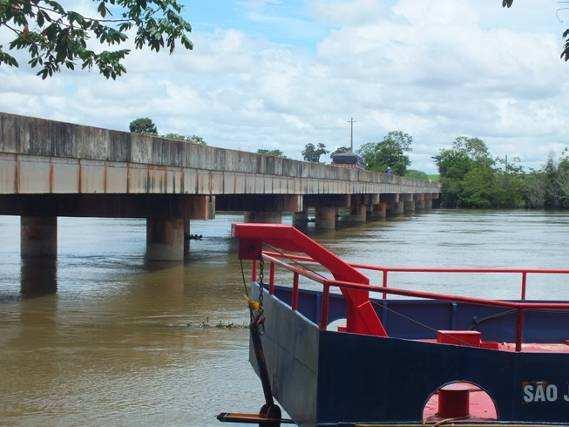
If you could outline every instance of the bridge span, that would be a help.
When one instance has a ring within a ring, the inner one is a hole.
[[[27,260],[57,258],[57,216],[72,216],[127,218],[147,218],[147,256],[148,260],[181,261],[189,251],[188,237],[190,219],[212,219],[218,211],[244,212],[246,221],[259,222],[280,222],[283,213],[292,213],[295,226],[304,226],[308,221],[309,210],[314,211],[316,228],[335,229],[339,210],[347,212],[351,221],[363,222],[418,209],[429,209],[440,192],[439,184],[362,170],[294,160],[202,145],[152,135],[131,133],[4,113],[0,113],[0,215],[21,215],[21,256]]]

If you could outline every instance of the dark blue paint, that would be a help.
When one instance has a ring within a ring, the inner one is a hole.
[[[305,424],[338,425],[360,422],[421,422],[424,406],[430,395],[442,385],[455,381],[467,381],[479,385],[495,400],[500,422],[509,423],[531,422],[569,424],[569,402],[562,397],[569,392],[569,354],[505,352],[476,348],[418,342],[409,339],[435,338],[436,329],[479,329],[485,340],[513,341],[515,318],[508,310],[463,304],[418,300],[389,300],[389,316],[383,319],[390,336],[386,338],[314,330],[318,321],[320,294],[312,291],[301,291],[299,302],[301,316],[286,307],[290,300],[290,289],[278,287],[277,298],[266,296],[265,307],[267,319],[278,317],[278,322],[269,322],[262,342],[270,355],[269,366],[279,401],[294,419]],[[558,312],[534,312],[527,315],[525,340],[533,342],[564,342],[569,334],[569,314]],[[524,403],[522,385],[528,381],[542,381],[557,385],[560,396],[557,401]],[[333,295],[330,302],[330,321],[345,317],[345,305],[341,295]],[[307,334],[303,329],[314,331],[313,339],[316,349],[309,352],[310,358],[302,354],[299,338]],[[315,375],[293,375],[296,393],[288,386],[294,369],[298,370],[307,365]],[[397,314],[402,313],[428,325],[432,329],[427,329]],[[298,399],[304,389],[310,390],[311,399]],[[383,310],[380,300],[377,310],[381,317]],[[282,323],[296,325],[292,328],[283,327]],[[288,405],[293,397],[295,405]],[[312,357],[316,350],[317,361]]]
[[[481,331],[484,341],[515,342],[516,313],[508,309],[439,301],[423,300],[405,300],[395,299],[387,300],[389,310],[383,310],[383,300],[375,300],[377,312],[391,337],[412,339],[436,338],[436,330],[476,330]],[[553,311],[530,311],[525,314],[524,338],[526,342],[541,343],[559,343],[569,339],[569,312]],[[320,316],[320,292],[302,290],[299,299],[299,312],[318,325]],[[345,302],[341,294],[331,294],[329,321],[345,318]],[[277,287],[277,297],[290,305],[290,288]],[[431,331],[404,318],[409,317],[431,328]]]

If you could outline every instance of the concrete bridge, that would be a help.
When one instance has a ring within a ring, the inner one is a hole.
[[[326,229],[335,228],[339,210],[347,211],[350,221],[363,222],[418,209],[429,209],[440,192],[439,184],[348,168],[293,160],[195,144],[148,135],[123,132],[22,116],[0,113],[0,215],[21,215],[21,256],[33,267],[33,259],[55,259],[57,252],[57,216],[121,217],[147,218],[147,258],[151,260],[181,261],[188,250],[189,219],[212,219],[217,211],[244,212],[247,222],[280,222],[283,211],[293,213],[294,225],[303,226],[308,222],[309,209],[314,210],[316,227]]]

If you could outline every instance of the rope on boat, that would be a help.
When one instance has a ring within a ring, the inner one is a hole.
[[[259,267],[259,279],[258,283],[259,289],[259,294],[256,300],[251,297],[247,287],[242,260],[241,263],[241,268],[243,283],[245,290],[250,316],[250,335],[264,395],[265,399],[265,403],[261,409],[260,414],[264,417],[281,420],[281,411],[279,406],[275,404],[273,397],[270,381],[268,369],[261,339],[261,336],[264,332],[264,323],[265,319],[264,314],[263,305],[264,283],[263,285],[264,267],[262,258]],[[280,421],[277,423],[264,423],[259,425],[275,426],[280,425]]]
[[[470,418],[468,417],[455,417],[453,418],[449,418],[441,420],[438,421],[431,424],[432,423],[426,423],[426,425],[432,425],[435,427],[452,424],[457,421],[462,421],[467,420]]]
[[[415,324],[437,334],[441,334],[446,335],[445,333],[424,323],[417,320],[404,314],[390,308],[387,304],[380,303],[371,299],[370,300],[373,305],[380,307],[409,321],[410,322]],[[466,346],[471,346],[471,344],[453,335],[451,339]]]
[[[517,309],[510,309],[512,310],[507,310],[492,314],[479,319],[475,315],[472,319],[470,327],[473,330],[477,330],[477,329],[480,325],[481,324],[487,321],[497,319],[499,318],[508,316],[512,314],[516,314],[517,313]]]

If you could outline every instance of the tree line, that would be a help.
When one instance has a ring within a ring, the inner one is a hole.
[[[485,142],[481,139],[461,136],[454,141],[451,148],[443,149],[433,158],[438,167],[442,186],[441,205],[445,207],[476,208],[535,208],[564,209],[569,208],[569,150],[565,149],[557,159],[552,153],[540,168],[527,170],[522,167],[518,158],[513,158],[492,156]]]

